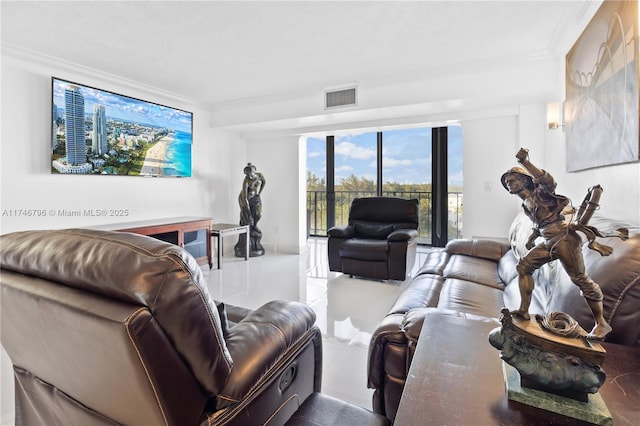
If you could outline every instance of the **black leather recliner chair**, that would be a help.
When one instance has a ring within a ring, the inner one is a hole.
[[[197,262],[182,248],[148,237],[126,233],[78,229],[74,230],[18,232],[1,236],[2,343],[14,366],[16,410],[16,424],[139,425],[284,424],[312,394],[320,391],[322,342],[313,310],[301,302],[272,301],[254,311],[218,304],[210,297]]]
[[[415,260],[417,245],[419,218],[419,205],[417,199],[405,199],[389,197],[369,197],[354,199],[350,208],[348,225],[328,229],[328,257],[330,270],[355,276],[383,280],[405,280],[413,267]]]

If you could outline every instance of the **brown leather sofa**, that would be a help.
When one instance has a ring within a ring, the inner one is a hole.
[[[354,276],[383,280],[405,280],[414,264],[417,246],[419,215],[418,199],[409,200],[391,197],[367,197],[354,199],[350,207],[348,225],[333,227],[328,230],[328,258],[330,270]]]
[[[64,230],[20,232],[1,236],[2,342],[14,365],[16,401],[16,424],[112,425],[116,424],[165,425],[228,424],[283,424],[321,384],[321,335],[315,324],[315,313],[307,306],[299,302],[273,301],[254,311],[215,304],[203,283],[202,273],[194,259],[179,247],[140,235],[92,230]]]
[[[498,323],[501,308],[518,309],[520,300],[516,267],[517,257],[525,252],[525,245],[531,231],[531,222],[521,213],[513,222],[508,243],[486,240],[453,240],[443,249],[430,252],[417,274],[397,299],[387,315],[379,324],[370,341],[368,368],[368,386],[374,390],[373,410],[394,420],[425,315],[436,312]],[[585,245],[583,251],[587,272],[600,286],[604,294],[604,316],[614,329],[605,340],[616,344],[639,347],[640,343],[640,232],[639,226],[608,219],[594,217],[589,223],[602,231],[612,233],[622,227],[628,228],[631,236],[626,242],[618,238],[608,238],[599,240],[613,248],[613,254],[605,258]],[[566,312],[576,319],[584,329],[591,330],[593,323],[592,315],[580,292],[557,262],[551,262],[534,274],[535,286],[530,313]]]

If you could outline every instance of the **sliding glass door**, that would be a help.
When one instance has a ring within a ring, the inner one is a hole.
[[[377,168],[378,161],[377,156],[377,134],[372,132],[351,135],[335,136],[334,143],[334,186],[333,190],[335,202],[335,225],[345,225],[348,221],[349,206],[354,198],[363,197],[370,197],[378,195]],[[327,189],[331,194],[331,188]]]
[[[337,135],[324,138],[307,138],[307,206],[309,234],[323,236],[332,225],[347,225],[349,207],[354,197],[387,196],[418,199],[420,204],[420,243],[441,246],[450,238],[461,236],[462,180],[462,135],[459,127],[440,127],[436,128],[416,128]]]
[[[413,128],[387,131],[382,133],[382,179],[380,183],[382,196],[396,197],[410,199],[414,198],[419,200],[420,210],[420,220],[419,224],[420,236],[420,242],[424,244],[432,244],[431,238],[432,216],[430,212],[432,208],[432,128]]]

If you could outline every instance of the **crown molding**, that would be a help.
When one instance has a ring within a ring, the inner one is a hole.
[[[48,75],[52,75],[52,68],[56,70],[53,73],[62,78],[64,73],[92,80],[96,80],[116,86],[143,92],[154,97],[158,96],[181,103],[205,109],[209,109],[209,107],[200,101],[186,97],[176,93],[148,85],[141,82],[129,79],[80,64],[44,54],[34,51],[5,44],[1,44],[1,50],[2,62],[13,63],[25,68]],[[71,78],[72,81],[78,78]]]

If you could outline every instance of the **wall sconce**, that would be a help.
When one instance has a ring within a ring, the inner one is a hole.
[[[547,103],[547,121],[548,129],[556,129],[560,128],[564,126],[562,114],[562,104],[558,102]]]

